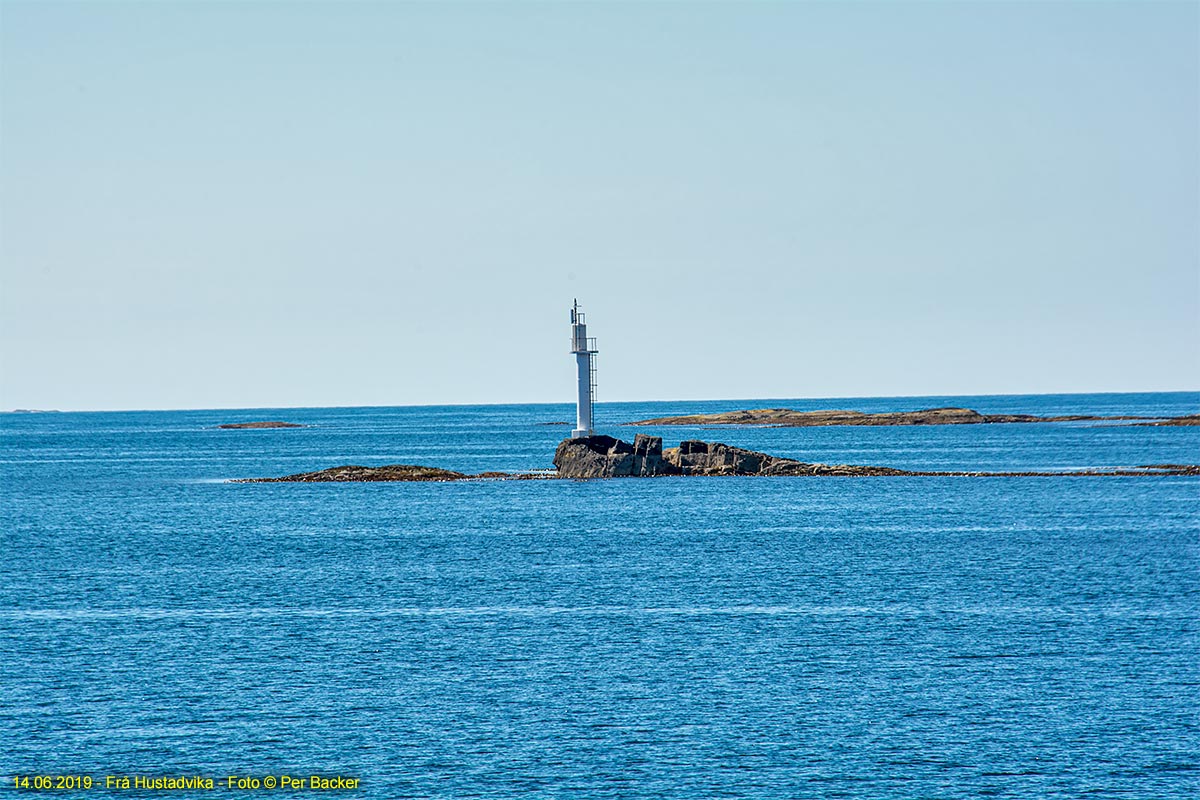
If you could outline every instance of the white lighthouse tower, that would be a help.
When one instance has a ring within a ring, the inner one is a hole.
[[[596,339],[587,337],[584,313],[580,311],[576,300],[571,310],[572,335],[571,340],[571,352],[576,355],[577,369],[577,424],[571,435],[573,439],[593,435],[593,411],[595,396],[595,371]]]

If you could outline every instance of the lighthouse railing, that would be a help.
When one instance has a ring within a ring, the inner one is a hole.
[[[574,338],[570,338],[570,352],[575,353],[597,353],[597,341],[596,337],[586,337]]]

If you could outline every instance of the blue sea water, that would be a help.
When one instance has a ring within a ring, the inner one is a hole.
[[[1200,790],[1200,480],[1189,478],[738,478],[382,484],[232,484],[228,478],[285,474],[343,464],[420,463],[468,471],[545,469],[572,413],[565,405],[36,414],[0,416],[0,769],[5,774],[162,775],[347,775],[362,779],[352,797],[852,798],[1078,797],[1195,798]],[[1035,470],[1200,462],[1200,429],[1058,423],[1031,425],[775,429],[661,428],[668,445],[686,437],[717,440],[805,460],[943,470]],[[632,438],[620,422],[658,415],[769,406],[880,411],[958,404],[986,412],[1176,415],[1200,410],[1200,393],[601,404],[601,432]],[[285,430],[216,430],[220,422],[284,418],[310,427]],[[58,797],[118,795],[97,789]]]

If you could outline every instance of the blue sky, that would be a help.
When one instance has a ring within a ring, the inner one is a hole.
[[[573,389],[567,308],[578,297],[600,342],[600,400],[1173,390],[1200,388],[1200,17],[1196,3],[233,3],[27,3],[0,1],[0,408],[115,409],[571,401]]]

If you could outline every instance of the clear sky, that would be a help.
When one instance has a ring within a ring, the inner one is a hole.
[[[0,1],[0,408],[119,409],[572,401],[568,306],[578,296],[599,343],[599,400],[1176,390],[1200,388],[1200,6],[1194,2],[644,3],[69,3]]]

